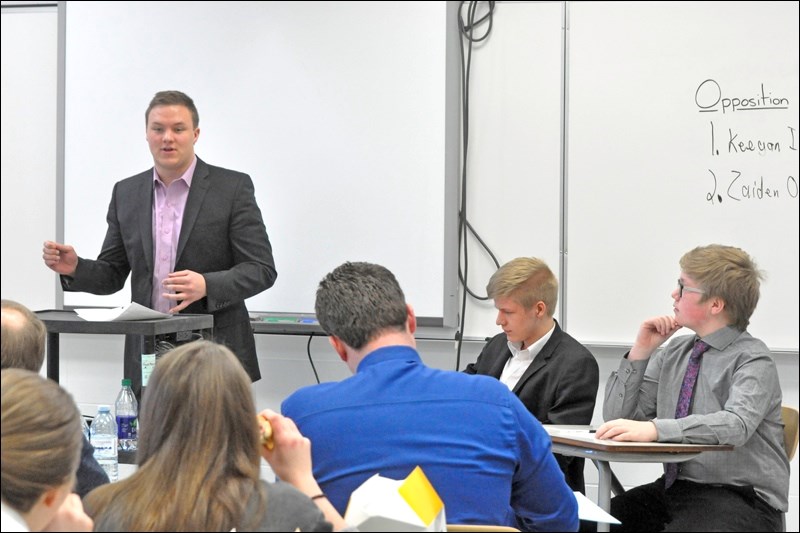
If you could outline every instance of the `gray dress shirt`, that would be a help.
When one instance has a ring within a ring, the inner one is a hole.
[[[774,508],[784,512],[788,510],[789,462],[784,448],[781,412],[782,394],[775,364],[766,345],[748,333],[725,327],[703,338],[711,348],[703,355],[689,416],[675,420],[675,410],[683,378],[696,335],[679,336],[652,355],[649,360],[631,361],[624,357],[617,372],[612,372],[607,383],[603,414],[605,420],[620,418],[655,422],[659,442],[735,445],[735,450],[724,452],[705,452],[681,464],[678,477],[698,483],[752,486],[757,494]]]

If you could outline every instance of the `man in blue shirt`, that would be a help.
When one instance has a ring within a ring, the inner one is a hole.
[[[301,388],[282,403],[282,410],[311,441],[315,477],[335,508],[344,513],[350,494],[373,474],[395,479],[403,479],[419,464],[444,502],[447,523],[508,525],[527,531],[576,531],[578,526],[577,504],[551,452],[550,438],[541,425],[509,389],[494,378],[433,369],[424,365],[415,347],[416,318],[393,274],[384,267],[368,263],[345,263],[326,276],[318,286],[315,309],[320,325],[328,333],[330,344],[355,375],[342,381]]]

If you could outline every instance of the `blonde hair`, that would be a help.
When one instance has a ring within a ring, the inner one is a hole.
[[[765,277],[763,272],[758,269],[754,260],[740,248],[716,244],[697,247],[683,255],[680,260],[680,267],[683,272],[697,282],[704,292],[702,296],[703,301],[713,297],[721,298],[725,303],[725,308],[731,326],[741,331],[746,330],[749,320],[757,305],[760,295],[760,281]]]
[[[27,513],[47,490],[68,484],[74,484],[82,447],[82,425],[79,412],[71,396],[56,383],[28,370],[18,369],[3,369],[1,375],[1,416],[2,500],[21,513]]]
[[[511,297],[526,309],[533,307],[538,301],[542,301],[547,308],[548,315],[552,317],[555,311],[558,299],[558,282],[555,276],[545,262],[540,259],[532,257],[522,257],[511,260],[498,269],[491,277],[486,288],[489,298],[494,299],[501,297]]]
[[[87,498],[87,508],[96,510],[95,530],[140,531],[206,531],[253,530],[265,507],[265,495],[260,482],[259,433],[250,379],[233,353],[224,346],[204,339],[180,346],[165,354],[156,365],[145,392],[139,417],[140,429],[137,456],[139,467],[136,473],[123,481],[96,489]],[[259,495],[258,511],[251,516],[253,523],[245,523],[245,511],[254,493]]]

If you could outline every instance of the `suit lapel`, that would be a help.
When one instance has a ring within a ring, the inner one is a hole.
[[[507,362],[512,356],[511,352],[507,345],[507,340],[506,344],[493,362],[489,370],[489,374],[499,380]]]
[[[176,269],[189,236],[194,226],[210,184],[208,165],[198,158],[190,189],[185,207],[181,230],[176,253],[175,267]]]
[[[153,170],[145,173],[138,191],[135,205],[139,206],[138,211],[139,224],[143,253],[146,263],[148,271],[152,272],[154,267],[153,262],[152,220],[153,218]]]
[[[553,355],[561,339],[562,331],[556,321],[554,331],[545,345],[539,353],[534,359],[523,374],[513,390],[516,395],[528,380],[537,372],[541,369],[545,367],[549,360]]]

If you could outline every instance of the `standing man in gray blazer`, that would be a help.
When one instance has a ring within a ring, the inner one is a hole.
[[[504,330],[486,343],[476,362],[467,366],[465,373],[493,376],[507,385],[520,399],[530,412],[543,424],[587,425],[591,423],[599,385],[599,367],[591,352],[562,329],[553,317],[558,295],[558,281],[545,262],[537,258],[521,257],[506,263],[492,275],[487,286],[488,296],[493,299],[498,312],[496,322]],[[585,493],[584,471],[584,459],[556,454],[556,458],[568,484],[573,490]]]
[[[200,134],[198,112],[192,99],[180,91],[161,91],[154,96],[145,112],[146,136],[154,161],[153,168],[115,184],[107,215],[108,228],[101,252],[95,261],[79,257],[72,246],[48,241],[44,243],[43,258],[46,265],[60,275],[63,290],[109,295],[122,289],[130,272],[132,278],[132,301],[165,313],[209,313],[214,315],[214,340],[228,346],[237,356],[253,381],[261,379],[253,334],[244,300],[272,287],[277,276],[271,246],[255,196],[251,178],[246,174],[206,164],[194,154],[194,146]],[[126,338],[125,376],[132,378],[135,392],[140,395],[142,337]]]

